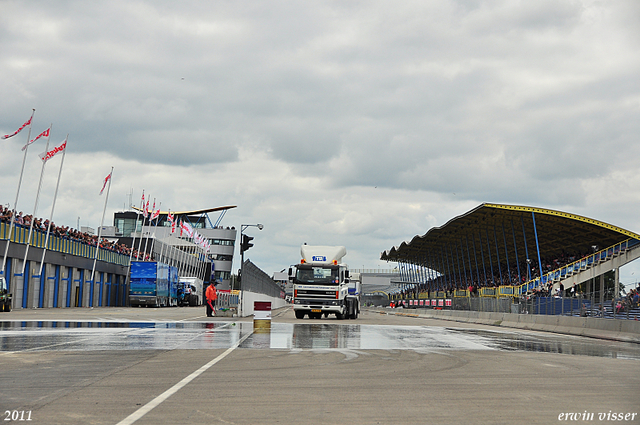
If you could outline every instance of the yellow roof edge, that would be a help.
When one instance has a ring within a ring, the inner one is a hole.
[[[555,210],[536,207],[501,204],[497,204],[485,203],[484,206],[492,208],[519,211],[525,211],[550,215],[571,219],[595,225],[623,234],[632,238],[640,240],[640,235],[625,229],[597,220],[575,214]]]

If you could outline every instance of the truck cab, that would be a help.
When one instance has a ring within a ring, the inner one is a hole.
[[[316,246],[302,245],[301,250],[302,261],[293,268],[289,268],[289,278],[293,285],[293,308],[297,319],[302,319],[306,316],[312,319],[320,319],[322,315],[327,316],[334,313],[338,319],[351,318],[356,318],[360,312],[359,295],[350,294],[349,287],[349,273],[348,266],[340,261],[346,254],[346,247],[338,247]]]

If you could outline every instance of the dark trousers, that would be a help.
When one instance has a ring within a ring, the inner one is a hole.
[[[211,317],[213,314],[215,310],[215,300],[207,300],[206,305],[206,313],[207,317]]]

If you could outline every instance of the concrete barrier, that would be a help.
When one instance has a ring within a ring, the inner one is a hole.
[[[472,311],[446,310],[417,309],[410,312],[412,313],[385,310],[392,314],[400,314],[415,317],[432,318],[467,323],[473,323],[527,330],[533,330],[619,341],[627,342],[640,343],[640,321],[615,319],[546,315],[538,315],[503,313],[495,313]]]
[[[240,314],[244,317],[252,316],[254,314],[253,307],[255,301],[267,301],[271,302],[272,310],[278,309],[287,305],[286,301],[283,299],[273,297],[248,291],[242,291],[241,300],[242,305]]]

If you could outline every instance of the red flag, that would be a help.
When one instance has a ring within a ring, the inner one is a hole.
[[[144,210],[145,200],[144,191],[143,189],[141,204],[140,203],[140,208],[142,211],[144,217],[146,218],[146,216],[144,214]]]
[[[146,219],[149,215],[149,205],[150,199],[147,199],[146,205],[145,205],[143,214]]]
[[[155,207],[155,197],[154,199],[154,203],[152,208],[149,212],[148,208],[148,204],[147,207],[148,212],[149,216],[149,219],[152,220],[156,217],[152,216],[154,215]]]
[[[31,144],[38,140],[39,138],[44,137],[49,137],[50,132],[50,128],[48,128],[26,144],[22,149],[23,151]]]
[[[33,115],[32,115],[27,122],[26,122],[17,130],[13,133],[12,134],[4,135],[0,137],[0,140],[4,140],[14,136],[21,132],[26,126],[30,125],[33,117]]]
[[[100,192],[100,196],[102,194],[107,184],[111,178],[112,174],[112,172],[110,172],[110,174],[106,177],[105,177],[104,181],[103,186]]]
[[[63,152],[66,148],[67,143],[67,139],[65,139],[63,143],[59,146],[50,151],[41,153],[40,156],[41,159],[46,162],[46,161],[50,159],[58,153]]]
[[[181,235],[183,230],[189,237],[193,238],[194,234],[194,231],[192,226],[188,223],[183,221],[181,224]]]
[[[175,233],[175,225],[174,218],[171,212],[169,210],[167,217],[167,219],[171,225],[171,234]]]

